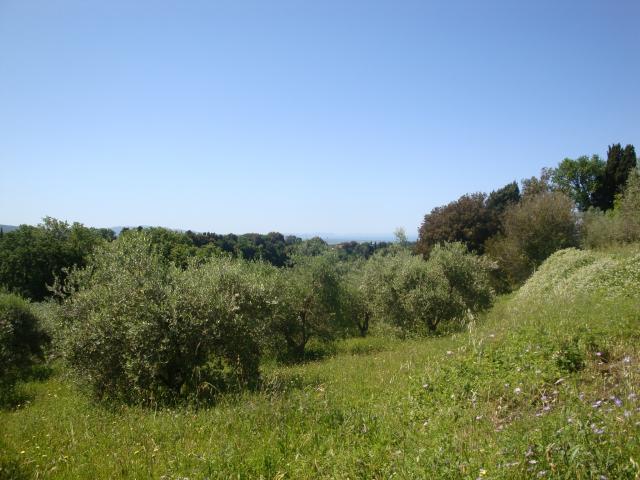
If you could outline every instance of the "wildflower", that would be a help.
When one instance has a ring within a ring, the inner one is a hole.
[[[610,398],[612,399],[617,407],[621,407],[622,406],[622,402],[619,398],[615,396],[611,396]]]
[[[547,473],[547,471],[545,470],[540,470],[542,471],[538,472],[537,476],[540,477],[544,477]]]
[[[449,350],[445,353],[448,355],[452,355],[453,353],[453,352]]]
[[[520,387],[516,387],[514,390],[515,395],[516,394],[520,394],[522,391]]]
[[[623,358],[623,362],[629,364],[631,360],[630,356],[626,356]]]
[[[599,408],[601,406],[602,402],[602,400],[599,400],[597,401],[593,404],[592,405],[593,408]]]

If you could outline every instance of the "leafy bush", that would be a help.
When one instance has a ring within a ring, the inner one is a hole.
[[[578,230],[573,201],[566,195],[560,192],[545,192],[533,195],[525,195],[521,202],[508,208],[503,217],[503,233],[494,237],[487,242],[486,250],[490,258],[496,261],[506,277],[508,283],[513,287],[520,285],[550,255],[558,250],[578,245]]]
[[[148,235],[143,232],[135,232],[99,249],[86,269],[73,271],[62,291],[68,294],[62,313],[61,338],[62,351],[68,362],[91,387],[99,398],[113,398],[131,402],[164,403],[180,399],[211,398],[219,391],[237,387],[254,385],[258,379],[259,348],[256,340],[262,309],[270,302],[265,290],[247,266],[231,259],[215,258],[200,266],[193,264],[185,270],[164,263],[155,251]]]
[[[434,332],[441,323],[449,323],[455,320],[464,321],[468,314],[484,310],[492,304],[493,292],[489,283],[489,275],[490,265],[482,258],[468,252],[464,244],[457,243],[434,246],[427,261],[403,251],[384,257],[375,257],[369,267],[368,278],[378,292],[374,299],[378,315],[384,316],[386,320],[407,332]]]
[[[371,285],[365,281],[363,262],[355,262],[347,266],[347,271],[342,273],[341,286],[341,310],[345,318],[351,319],[351,323],[359,336],[364,337],[368,334],[373,318],[374,310],[371,300],[372,294],[370,290]]]
[[[0,400],[6,400],[10,393],[15,382],[25,370],[32,365],[35,360],[43,357],[43,347],[48,340],[47,336],[41,329],[37,318],[32,311],[28,302],[15,294],[0,293]]]
[[[331,340],[344,329],[344,320],[340,308],[340,280],[335,256],[326,254],[312,256],[296,256],[292,267],[280,270],[275,279],[277,302],[270,326],[272,348],[280,359],[298,360],[305,357],[305,348],[310,339],[314,338],[325,341]]]
[[[566,340],[561,343],[560,348],[555,355],[556,364],[560,370],[571,373],[579,371],[583,369],[585,365],[585,359],[580,347],[577,339],[575,338],[570,340]]]
[[[609,246],[640,241],[640,173],[634,169],[630,174],[625,188],[615,205],[615,209],[604,212],[594,209],[585,213],[583,220],[583,245],[588,248],[601,248]]]

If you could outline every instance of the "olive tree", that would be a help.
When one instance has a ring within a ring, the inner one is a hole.
[[[134,232],[100,248],[92,257],[87,268],[73,271],[57,291],[64,296],[60,329],[60,344],[64,357],[99,398],[112,398],[128,402],[161,403],[193,398],[210,398],[219,391],[240,386],[251,386],[257,382],[259,354],[257,331],[262,322],[258,316],[268,313],[271,300],[266,287],[253,280],[262,273],[251,272],[250,267],[229,258],[213,258],[203,264],[193,263],[183,270],[162,259],[146,232]]]
[[[278,299],[270,327],[273,344],[278,356],[293,359],[303,359],[305,355],[305,348],[310,339],[314,337],[325,341],[333,339],[340,331],[342,319],[340,308],[340,280],[335,256],[328,254],[313,256],[295,256],[293,266],[281,269],[275,280]]]
[[[393,255],[375,257],[367,267],[369,280],[378,292],[374,300],[377,310],[377,314],[382,316],[389,322],[404,331],[434,333],[441,324],[457,320],[464,320],[468,313],[478,312],[489,307],[494,299],[489,280],[490,264],[482,258],[469,252],[463,243],[447,243],[433,246],[429,259],[425,261],[421,256],[411,255],[406,252],[398,252]]]
[[[368,283],[364,274],[363,261],[358,261],[348,265],[347,270],[341,275],[341,310],[343,317],[351,323],[361,337],[365,337],[368,333],[374,314],[374,307],[373,296],[370,288],[372,285]]]

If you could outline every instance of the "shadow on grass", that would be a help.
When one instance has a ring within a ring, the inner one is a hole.
[[[27,391],[26,383],[31,382],[41,382],[47,380],[52,375],[53,371],[51,367],[44,365],[34,365],[16,373],[15,371],[4,379],[4,381],[0,381],[0,410],[15,410],[27,406],[35,398],[34,394]]]
[[[20,460],[18,454],[5,446],[4,442],[0,442],[0,480],[20,480],[32,478],[32,474],[23,464]]]
[[[7,411],[17,410],[28,406],[35,398],[33,394],[27,393],[23,389],[18,387],[19,388],[13,388],[0,392],[0,411],[4,410]]]

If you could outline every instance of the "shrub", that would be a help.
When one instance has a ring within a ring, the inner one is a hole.
[[[486,309],[493,303],[493,293],[489,284],[488,265],[479,257],[466,251],[466,247],[461,242],[435,246],[426,262],[413,256],[397,277],[398,290],[402,292],[400,298],[414,328],[422,328],[426,326],[430,332],[434,332],[441,323],[449,323],[455,320],[464,320],[468,313],[473,313]]]
[[[617,201],[614,209],[603,212],[596,209],[592,209],[585,213],[583,220],[583,230],[582,244],[588,248],[601,248],[609,246],[640,241],[640,175],[637,170],[633,170],[630,174],[624,191]]]
[[[130,402],[163,403],[196,398],[211,399],[218,391],[241,386],[249,386],[257,383],[259,353],[255,332],[260,307],[267,303],[262,289],[236,260],[216,258],[201,266],[193,264],[183,271],[162,261],[156,252],[148,235],[143,232],[135,232],[97,250],[88,268],[72,272],[61,291],[69,295],[62,309],[61,344],[64,357],[99,398],[111,398]]]
[[[524,196],[521,202],[508,208],[503,218],[504,233],[492,238],[488,241],[486,250],[490,258],[496,261],[506,276],[512,287],[519,285],[550,255],[558,250],[578,245],[578,230],[573,201],[566,195],[556,191]]]
[[[489,283],[489,275],[490,265],[480,257],[468,252],[464,244],[458,243],[435,245],[428,260],[402,252],[384,257],[374,257],[374,261],[370,264],[369,280],[375,285],[378,291],[376,302],[378,315],[385,315],[387,321],[407,332],[433,332],[443,323],[450,323],[455,320],[464,320],[468,314],[484,310],[492,304],[493,292]]]
[[[340,280],[336,264],[336,258],[332,255],[324,254],[315,256],[296,256],[292,267],[281,270],[275,279],[278,300],[270,326],[272,348],[280,359],[297,360],[305,358],[305,348],[310,339],[315,338],[322,341],[330,341],[343,330],[344,326],[340,308]]]
[[[564,340],[561,344],[559,349],[554,356],[557,365],[559,369],[570,373],[579,371],[583,369],[585,365],[585,359],[582,351],[580,348],[577,337],[570,340]]]
[[[353,326],[359,336],[364,337],[368,334],[373,318],[374,311],[371,299],[372,295],[370,289],[370,285],[366,282],[362,262],[356,262],[348,267],[347,271],[343,273],[341,281],[341,310],[346,319],[350,319]]]
[[[48,340],[47,336],[41,329],[37,318],[32,311],[28,302],[15,294],[0,293],[0,400],[6,400],[10,393],[16,381],[26,369],[43,356],[43,347]]]

